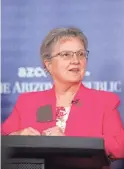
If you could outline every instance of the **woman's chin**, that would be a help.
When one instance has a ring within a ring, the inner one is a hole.
[[[82,81],[82,79],[80,78],[71,78],[67,80],[69,81],[67,82],[78,83]]]

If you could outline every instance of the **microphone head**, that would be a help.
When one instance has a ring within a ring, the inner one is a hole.
[[[74,101],[73,99],[71,103],[77,106],[82,106],[81,101],[80,103],[80,99],[75,99]]]

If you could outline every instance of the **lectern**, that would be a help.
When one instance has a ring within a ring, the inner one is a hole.
[[[100,169],[104,166],[109,166],[109,159],[108,159],[104,150],[104,140],[100,138],[75,137],[49,136],[2,136],[1,140],[2,146],[2,169]]]

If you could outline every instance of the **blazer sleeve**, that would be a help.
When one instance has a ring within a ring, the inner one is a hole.
[[[107,108],[104,114],[103,131],[103,133],[105,141],[105,145],[107,152],[107,154],[114,158],[124,158],[124,130],[122,122],[120,116],[120,114],[117,109],[120,103],[118,96],[114,95],[111,96],[113,97],[108,97],[108,101]]]
[[[6,120],[2,123],[1,128],[1,134],[4,135],[8,135],[13,132],[19,131],[20,130],[20,126],[21,118],[19,110],[18,112],[19,107],[21,104],[21,96],[20,96],[17,101],[15,106],[14,107],[13,111],[12,112]]]

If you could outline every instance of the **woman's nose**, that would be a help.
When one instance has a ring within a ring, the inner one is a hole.
[[[74,53],[71,59],[71,63],[73,63],[78,64],[79,62],[79,57],[75,54],[77,53]]]

